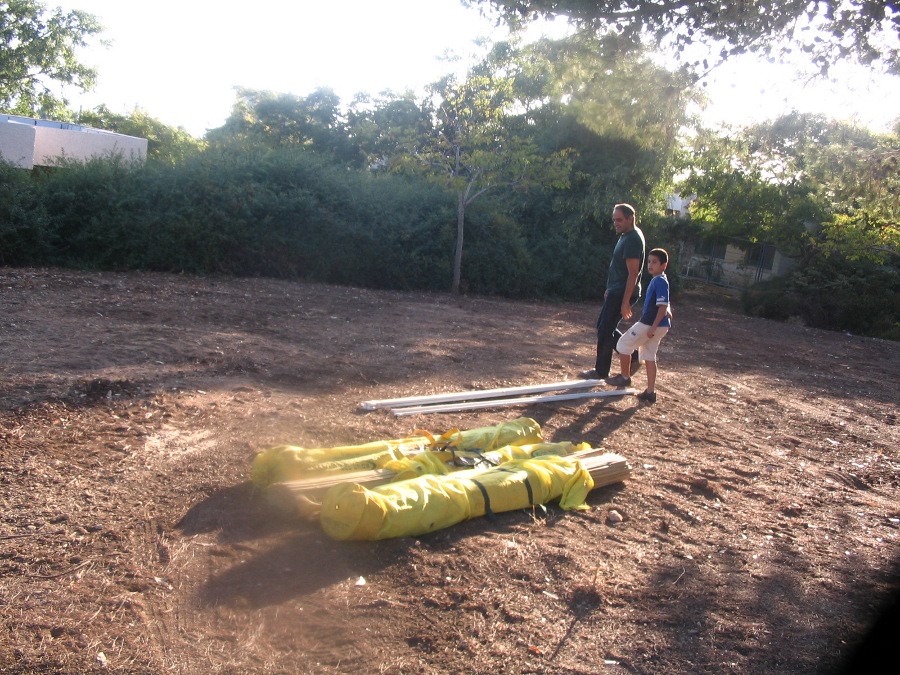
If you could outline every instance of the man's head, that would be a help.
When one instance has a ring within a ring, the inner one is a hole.
[[[630,231],[636,226],[636,213],[634,208],[628,204],[622,203],[615,205],[613,212],[613,222],[616,233],[621,235]]]
[[[647,255],[647,268],[649,273],[653,276],[657,276],[666,270],[668,262],[668,254],[663,248],[653,248]]]

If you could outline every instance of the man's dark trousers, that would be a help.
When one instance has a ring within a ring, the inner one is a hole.
[[[623,292],[612,291],[608,293],[601,308],[597,323],[597,332],[598,336],[595,368],[600,378],[608,377],[610,371],[612,356],[621,333],[617,328],[622,318],[621,312]],[[638,300],[636,295],[632,300],[632,305]]]

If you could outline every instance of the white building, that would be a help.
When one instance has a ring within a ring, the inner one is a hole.
[[[147,152],[147,139],[129,136],[70,123],[49,121],[11,115],[0,114],[0,159],[23,169],[31,169],[35,166],[54,166],[60,158],[83,161],[96,157],[119,155],[130,161],[144,162]]]
[[[678,194],[669,194],[666,198],[666,209],[665,214],[668,216],[673,216],[677,218],[685,218],[689,216],[689,208],[691,203],[696,199],[696,195],[691,195],[687,197],[683,197]]]

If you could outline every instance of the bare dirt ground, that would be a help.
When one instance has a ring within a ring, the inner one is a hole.
[[[897,423],[900,344],[743,317],[724,301],[696,291],[676,303],[676,326],[663,343],[658,403],[645,406],[632,397],[409,417],[357,411],[361,400],[572,379],[592,361],[594,304],[528,303],[254,280],[0,268],[0,673],[813,673],[836,669],[879,605],[898,585],[900,521],[900,428]],[[539,420],[547,440],[583,441],[626,455],[635,470],[628,482],[591,492],[589,512],[527,511],[474,520],[429,536],[372,543],[333,543],[313,524],[277,517],[248,483],[252,453],[280,443],[322,447],[402,437],[419,427],[435,432],[491,425],[523,415]],[[607,520],[611,508],[625,516],[620,524]]]

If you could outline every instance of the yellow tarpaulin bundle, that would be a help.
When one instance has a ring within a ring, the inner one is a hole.
[[[393,471],[397,474],[396,480],[400,481],[424,475],[441,475],[467,468],[487,468],[514,460],[551,455],[564,456],[580,450],[589,449],[590,445],[586,443],[575,444],[570,442],[546,442],[526,445],[508,445],[489,452],[463,451],[429,451],[395,460],[386,461],[380,468]]]
[[[590,449],[590,444],[583,442],[578,444],[567,441],[547,442],[518,445],[510,445],[491,452],[482,453],[483,459],[496,464],[522,459],[535,458],[554,455],[563,456],[582,450]]]
[[[421,453],[427,449],[440,450],[451,448],[455,451],[487,452],[510,445],[523,445],[539,443],[542,439],[541,427],[535,420],[523,417],[494,426],[461,431],[454,429],[437,437],[425,431],[417,431],[415,435],[405,439],[377,441],[360,445],[325,448],[305,448],[288,445],[277,446],[260,453],[254,458],[251,473],[251,480],[257,487],[264,488],[274,483],[308,478],[313,475],[334,471],[357,471],[384,468],[386,463]]]
[[[436,449],[452,448],[458,451],[470,451],[483,453],[507,446],[518,446],[538,443],[543,440],[541,425],[535,420],[524,416],[498,425],[461,431],[456,429],[449,431],[434,439],[434,445]]]
[[[375,469],[386,461],[403,458],[407,455],[422,452],[432,445],[433,439],[425,436],[417,436],[406,439],[378,441],[360,445],[328,448],[308,448],[286,445],[272,447],[256,455],[253,461],[251,471],[251,480],[257,487],[264,488],[274,483],[300,479],[331,471],[355,471]]]
[[[525,508],[559,499],[563,509],[584,509],[586,496],[593,487],[593,480],[578,460],[551,455],[537,458],[514,460],[491,469],[471,469],[440,476],[429,475],[368,489],[356,484],[339,484],[326,492],[319,520],[325,532],[336,540],[376,540],[429,533],[478,516]]]

